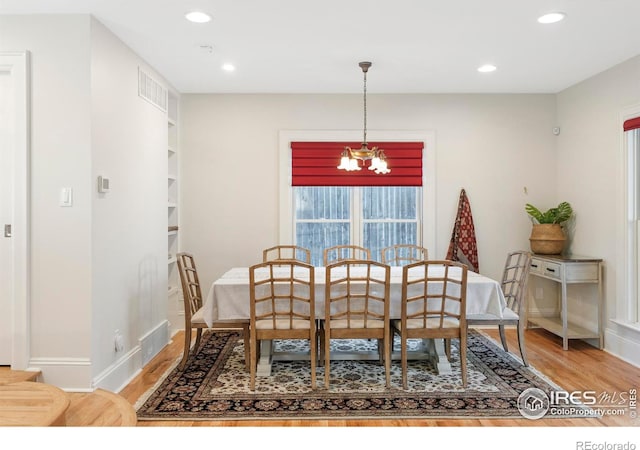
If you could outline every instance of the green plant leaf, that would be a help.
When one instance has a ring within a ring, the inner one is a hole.
[[[571,218],[573,214],[572,206],[567,202],[562,202],[557,207],[551,208],[544,213],[534,206],[528,203],[524,206],[526,211],[538,224],[561,224]]]
[[[528,214],[539,223],[543,223],[540,221],[543,220],[543,214],[538,208],[528,203],[525,205],[525,209]]]
[[[561,202],[556,209],[556,215],[554,223],[562,223],[570,219],[573,214],[572,206],[567,202]]]

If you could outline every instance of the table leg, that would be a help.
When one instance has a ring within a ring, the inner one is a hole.
[[[258,361],[256,375],[262,377],[266,377],[270,376],[271,372],[271,367],[273,344],[273,340],[260,340],[260,357]]]
[[[423,340],[429,355],[429,359],[436,368],[439,375],[452,373],[451,365],[446,355],[445,348],[444,339],[427,339]]]

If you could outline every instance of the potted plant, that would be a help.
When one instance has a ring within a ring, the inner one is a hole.
[[[544,213],[534,206],[528,203],[525,206],[525,210],[531,218],[533,225],[530,241],[531,249],[534,253],[543,254],[558,254],[562,253],[565,244],[566,238],[563,228],[563,224],[573,216],[573,210],[571,206],[568,202],[561,202],[557,207],[551,208]]]

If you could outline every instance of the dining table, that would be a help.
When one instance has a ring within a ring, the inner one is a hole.
[[[233,267],[213,282],[204,301],[202,310],[205,322],[210,326],[217,320],[248,319],[250,315],[250,287],[248,267]],[[501,318],[507,304],[499,282],[476,272],[468,271],[467,276],[466,315],[487,314]],[[440,375],[453,372],[447,356],[443,339],[433,339],[424,341],[418,350],[411,352],[408,358],[419,359],[430,359]],[[400,319],[403,277],[403,266],[390,266],[389,314],[390,319]],[[260,355],[257,371],[257,376],[266,376],[270,374],[272,362],[276,360],[308,359],[308,355],[276,354],[271,341],[261,341]],[[314,267],[315,295],[315,314],[317,319],[323,319],[325,309],[326,267]],[[377,351],[358,355],[351,354],[343,355],[332,351],[331,355],[332,359],[379,359]],[[399,352],[393,352],[392,358],[399,359]],[[440,276],[443,274],[429,272],[429,275]]]

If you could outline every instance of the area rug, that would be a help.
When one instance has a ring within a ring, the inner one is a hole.
[[[310,366],[308,361],[277,361],[273,363],[271,377],[258,377],[254,393],[249,388],[249,374],[245,371],[242,340],[236,332],[205,332],[199,353],[191,358],[183,372],[176,366],[144,396],[136,407],[139,420],[233,420],[294,419],[471,418],[523,418],[518,408],[518,397],[527,388],[537,388],[547,393],[561,388],[552,384],[534,369],[523,366],[519,359],[504,351],[488,337],[471,329],[468,338],[468,385],[465,390],[461,385],[458,351],[455,340],[452,351],[452,374],[439,375],[427,360],[409,361],[408,390],[402,389],[400,361],[392,361],[391,389],[384,386],[384,368],[376,361],[331,361],[331,378],[329,390],[324,387],[324,366],[317,369],[317,390],[310,389]],[[359,340],[339,341],[332,342],[332,350],[356,350],[375,351],[376,341]],[[275,351],[304,351],[304,341],[277,341]]]

